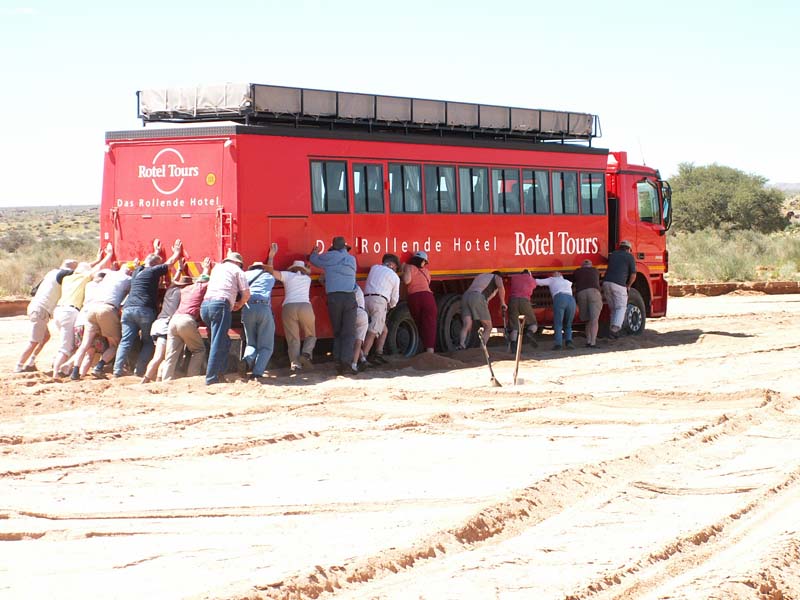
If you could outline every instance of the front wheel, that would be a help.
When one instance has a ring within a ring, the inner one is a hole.
[[[628,295],[628,303],[622,329],[629,335],[640,335],[645,331],[646,315],[646,307],[643,299],[638,290],[631,288]]]
[[[420,337],[416,325],[405,302],[398,304],[389,314],[387,318],[387,327],[388,331],[387,342],[388,349],[391,354],[398,355],[406,358],[410,358],[416,355],[420,346]]]

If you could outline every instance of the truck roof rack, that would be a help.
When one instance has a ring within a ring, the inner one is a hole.
[[[508,107],[480,104],[255,84],[228,84],[191,86],[137,91],[138,115],[144,125],[157,122],[184,123],[231,121],[252,125],[267,126],[271,125],[352,129],[382,132],[388,131],[434,133],[442,137],[455,136],[485,137],[535,141],[583,141],[591,144],[592,139],[602,135],[598,116],[586,113]]]

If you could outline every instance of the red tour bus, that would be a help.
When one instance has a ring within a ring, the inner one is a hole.
[[[631,241],[638,271],[625,321],[629,334],[642,333],[646,318],[666,315],[668,258],[665,234],[671,219],[670,187],[653,168],[629,164],[626,153],[591,147],[600,123],[595,115],[249,84],[139,91],[139,115],[144,124],[160,124],[139,131],[107,132],[101,212],[101,239],[113,242],[118,261],[146,256],[154,238],[183,240],[191,272],[196,275],[203,256],[221,261],[230,248],[241,253],[247,263],[265,259],[271,242],[280,244],[275,267],[286,268],[294,259],[307,259],[312,247],[326,248],[334,235],[344,235],[352,244],[360,279],[388,251],[406,260],[419,249],[428,252],[439,311],[437,346],[443,352],[455,349],[461,324],[460,296],[477,274],[495,270],[510,274],[527,268],[540,277],[558,269],[568,277],[587,257],[603,271],[610,251],[623,239]],[[409,356],[419,349],[418,332],[403,302],[390,316],[389,350]],[[319,338],[331,337],[323,286],[311,286]],[[534,291],[534,307],[540,324],[552,323],[551,298],[546,288]],[[491,303],[496,326],[503,323],[497,299]],[[283,291],[276,285],[274,307],[279,315]]]

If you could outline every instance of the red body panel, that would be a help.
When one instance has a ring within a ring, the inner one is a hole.
[[[476,273],[497,269],[510,273],[525,268],[543,274],[557,269],[570,273],[586,257],[602,268],[609,251],[609,215],[399,214],[389,213],[388,163],[401,163],[542,169],[607,173],[607,191],[619,199],[619,239],[629,238],[646,257],[638,261],[652,304],[647,313],[658,317],[666,311],[665,238],[656,226],[639,222],[635,181],[644,177],[658,179],[655,170],[622,164],[623,153],[613,155],[617,161],[609,169],[607,152],[577,148],[572,152],[555,145],[532,145],[527,149],[391,141],[240,133],[242,128],[228,135],[187,137],[185,129],[153,132],[144,140],[116,133],[107,142],[101,213],[101,238],[113,242],[117,260],[129,260],[149,253],[153,238],[161,238],[167,246],[176,238],[182,239],[188,260],[199,263],[205,255],[220,261],[229,248],[242,253],[247,263],[265,259],[271,241],[281,246],[275,267],[286,268],[294,259],[306,259],[313,245],[324,249],[334,235],[344,235],[351,242],[361,278],[387,252],[397,253],[404,262],[419,248],[429,253],[430,266],[440,291],[461,292]],[[335,159],[348,161],[349,214],[313,214],[311,206],[310,161]],[[385,213],[376,214],[353,213],[352,162],[383,164]],[[321,286],[313,286],[319,338],[331,335]],[[275,310],[279,315],[282,289],[276,285]]]

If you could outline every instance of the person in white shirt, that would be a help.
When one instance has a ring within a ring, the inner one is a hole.
[[[400,261],[396,255],[387,253],[383,255],[381,264],[373,265],[369,271],[364,289],[365,307],[369,317],[369,325],[363,345],[363,353],[368,356],[376,340],[375,353],[371,361],[375,364],[385,364],[387,360],[383,358],[384,345],[389,332],[386,326],[386,317],[389,310],[398,304],[400,280],[397,272],[400,267]]]
[[[36,371],[35,361],[38,355],[50,338],[48,325],[61,294],[61,285],[64,277],[72,274],[79,261],[66,258],[58,269],[54,269],[48,272],[37,286],[34,296],[27,308],[27,314],[31,324],[31,337],[14,370],[16,373]]]
[[[551,277],[535,280],[538,286],[548,286],[553,299],[553,317],[554,341],[553,350],[562,350],[562,339],[564,339],[567,349],[574,349],[572,338],[572,325],[576,310],[576,303],[572,293],[572,283],[564,278],[560,272],[556,271]]]
[[[350,367],[351,374],[356,374],[368,365],[365,354],[363,351],[363,343],[367,334],[369,319],[365,306],[365,297],[360,287],[356,284],[354,289],[357,306],[355,340],[353,358]]]
[[[281,315],[284,333],[286,338],[292,371],[296,372],[304,368],[313,369],[312,361],[313,351],[316,343],[315,324],[315,316],[310,300],[310,289],[311,283],[310,270],[303,260],[295,260],[286,271],[275,271],[273,263],[278,250],[278,244],[272,242],[267,264],[265,269],[273,275],[275,279],[282,282],[285,292]]]

